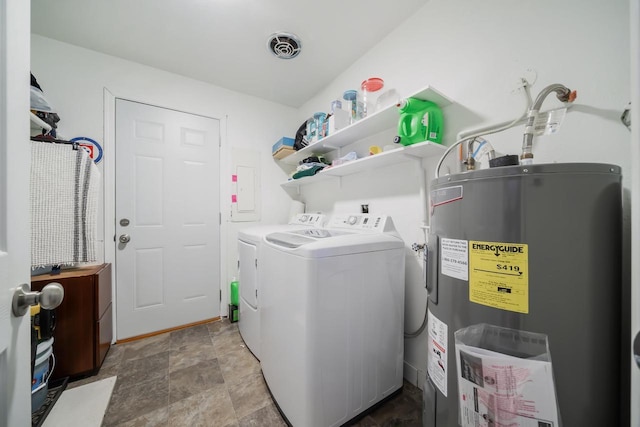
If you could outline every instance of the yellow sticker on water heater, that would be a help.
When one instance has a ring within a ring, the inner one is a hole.
[[[470,301],[487,306],[525,314],[529,312],[528,254],[528,244],[476,241],[469,241],[469,297]]]

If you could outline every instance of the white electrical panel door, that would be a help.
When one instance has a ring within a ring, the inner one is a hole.
[[[239,149],[233,149],[232,154],[231,199],[232,203],[231,208],[231,222],[242,222],[259,221],[261,217],[260,164],[259,152],[251,150]]]

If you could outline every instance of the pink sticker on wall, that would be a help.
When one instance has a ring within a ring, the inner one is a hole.
[[[232,199],[232,203],[237,203],[237,195],[233,194],[231,197]]]
[[[232,176],[231,174],[232,182],[237,182],[237,176],[238,175],[234,174]]]

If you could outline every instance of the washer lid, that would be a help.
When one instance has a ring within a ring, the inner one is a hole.
[[[343,231],[322,229],[303,229],[299,230],[295,230],[288,232],[278,232],[272,233],[266,236],[266,240],[277,245],[289,248],[297,248],[305,244],[313,243],[319,240],[353,233]]]
[[[405,243],[398,237],[390,234],[378,234],[363,232],[352,232],[340,230],[322,229],[305,229],[285,232],[278,232],[267,235],[265,238],[266,244],[281,250],[290,251],[300,256],[318,258],[378,251],[403,248]]]
[[[297,214],[291,218],[288,224],[284,224],[262,225],[254,226],[238,231],[238,239],[246,242],[257,243],[263,239],[265,235],[281,231],[299,229],[310,227],[322,227],[325,221],[325,215],[321,214]]]
[[[261,241],[265,235],[280,231],[288,230],[292,228],[293,226],[282,224],[278,225],[269,225],[255,226],[242,230],[238,230],[238,239],[247,242],[257,243]]]

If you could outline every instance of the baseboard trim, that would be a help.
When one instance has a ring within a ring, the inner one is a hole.
[[[403,371],[403,375],[404,379],[408,381],[410,383],[415,386],[418,386],[418,369],[414,367],[405,361],[404,362]]]
[[[179,330],[195,326],[209,323],[220,320],[222,318],[219,316],[213,318],[191,323],[189,324],[179,326],[162,330],[149,333],[133,337],[117,340],[115,344],[120,344],[139,340],[170,332]]]

